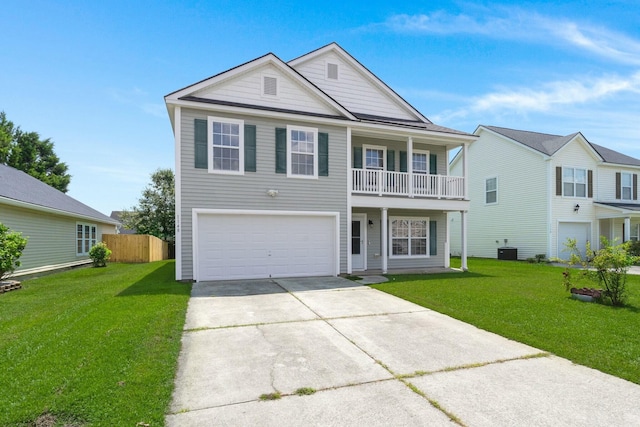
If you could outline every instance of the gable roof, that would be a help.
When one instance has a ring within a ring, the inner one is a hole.
[[[271,65],[306,89],[310,93],[334,111],[338,117],[342,116],[352,119],[356,119],[347,109],[330,96],[324,92],[300,73],[272,53],[267,54],[227,70],[188,86],[173,92],[165,96],[165,100],[179,100],[196,101],[214,103],[219,103],[222,105],[232,105],[251,108],[264,109],[268,109],[268,107],[257,105],[240,104],[232,102],[218,101],[210,99],[197,97],[197,93],[240,75],[251,71],[267,64]],[[296,111],[296,113],[305,113],[302,111]]]
[[[398,104],[404,109],[409,111],[418,121],[425,123],[430,123],[432,122],[410,104],[389,86],[366,67],[344,49],[337,42],[333,42],[326,45],[294,59],[287,63],[295,68],[301,64],[325,54],[328,52],[332,52],[349,64],[369,81],[381,92]],[[355,115],[357,112],[352,111]]]
[[[429,120],[347,52],[334,42],[285,63],[272,52],[170,93],[165,96],[165,102],[173,127],[175,122],[174,117],[175,106],[183,102],[187,103],[210,104],[218,105],[224,108],[243,108],[287,114],[295,114],[334,120],[342,120],[362,123],[397,126],[422,131],[427,131],[476,138],[473,134],[452,129],[434,124]],[[375,116],[370,114],[358,113],[347,108],[294,67],[328,52],[335,52],[341,59],[350,64],[385,96],[400,108],[407,111],[407,116],[412,119]],[[297,83],[324,105],[331,110],[331,114],[309,111],[299,108],[295,110],[257,103],[248,103],[231,99],[220,99],[202,96],[207,89],[257,69],[266,64],[274,65],[280,71]]]
[[[56,189],[29,175],[24,172],[6,165],[0,164],[0,202],[13,202],[19,205],[30,205],[37,210],[56,211],[61,214],[93,220],[103,223],[118,224],[115,220],[84,204]]]
[[[542,153],[551,156],[577,136],[580,135],[602,160],[606,163],[635,166],[640,166],[640,160],[588,141],[580,132],[578,132],[565,136],[510,129],[501,127],[480,125],[479,128],[482,127],[504,136]]]

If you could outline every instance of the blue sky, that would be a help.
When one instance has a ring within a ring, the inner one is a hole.
[[[471,132],[480,124],[566,135],[580,130],[588,140],[640,159],[640,6],[636,0],[504,2],[395,2],[371,0],[366,2],[226,1],[4,1],[0,15],[0,39],[3,43],[0,77],[0,107],[15,124],[53,140],[58,156],[69,165],[72,180],[68,194],[106,214],[135,205],[153,170],[174,166],[173,137],[163,98],[166,94],[270,52],[287,61],[334,41],[338,43],[436,124]]]

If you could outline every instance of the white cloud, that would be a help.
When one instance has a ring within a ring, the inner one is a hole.
[[[148,102],[149,94],[142,90],[136,87],[129,90],[115,89],[112,88],[108,90],[109,95],[117,102],[122,104],[134,106],[144,113],[157,117],[163,118],[167,117],[166,109],[163,103],[152,103]]]
[[[534,112],[551,112],[563,107],[589,103],[607,99],[619,94],[628,93],[640,94],[640,71],[627,77],[615,76],[608,76],[595,79],[558,81],[545,84],[539,88],[535,89],[528,88],[508,89],[486,94],[470,100],[468,105],[456,110],[444,112],[434,117],[434,121],[449,121],[455,118],[462,118],[474,113],[496,113],[505,112],[523,114]]]
[[[490,10],[482,9],[483,15],[473,16],[462,14],[455,15],[440,11],[429,14],[419,14],[415,15],[401,14],[391,16],[383,24],[374,26],[390,29],[395,32],[426,34],[474,34],[503,39],[527,40],[556,46],[560,42],[568,46],[581,49],[603,57],[623,63],[640,65],[640,42],[624,35],[599,26],[575,22],[571,20],[545,16],[518,8],[497,7]]]

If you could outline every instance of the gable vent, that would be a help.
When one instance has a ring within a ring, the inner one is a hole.
[[[330,79],[337,80],[338,78],[338,64],[332,63],[328,63],[327,66],[327,78]]]
[[[269,95],[276,96],[277,94],[277,78],[274,77],[264,76],[263,85],[263,94],[265,95]]]

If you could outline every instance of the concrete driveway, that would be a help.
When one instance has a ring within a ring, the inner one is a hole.
[[[415,426],[419,425],[514,426],[623,426],[640,425],[640,386],[570,362],[525,345],[504,338],[368,287],[339,277],[201,283],[194,285],[189,305],[172,404],[166,419],[168,426]],[[282,398],[275,400],[261,400],[261,396],[280,392]],[[299,389],[313,389],[316,393],[298,396]]]

